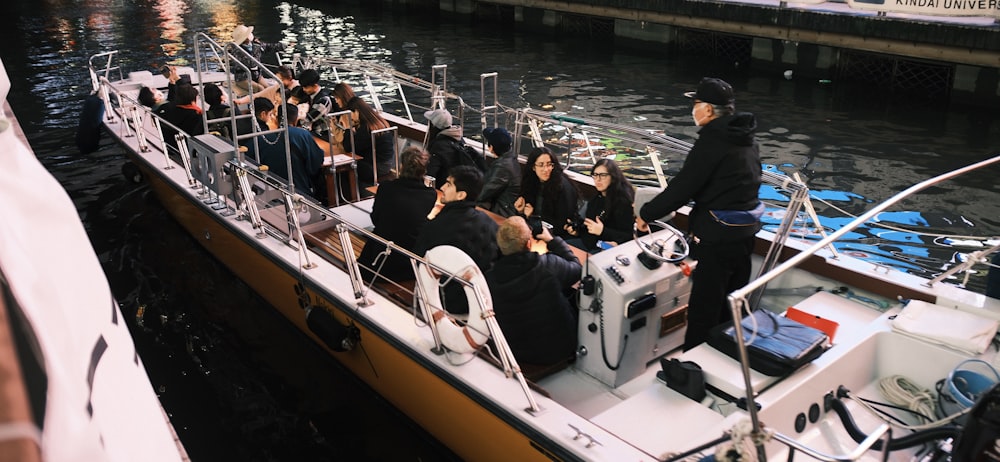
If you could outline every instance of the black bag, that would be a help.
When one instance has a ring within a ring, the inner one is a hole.
[[[670,388],[697,402],[701,402],[706,395],[706,390],[704,374],[701,368],[697,363],[690,361],[680,361],[675,358],[667,359],[662,357],[660,360],[662,370],[657,372],[656,377],[665,383]]]
[[[459,144],[458,150],[459,152],[458,157],[460,165],[468,165],[477,168],[481,173],[485,173],[487,168],[483,155],[470,146],[463,142]]]
[[[787,375],[824,354],[827,341],[827,335],[819,330],[760,308],[742,319],[741,324],[749,358],[749,366],[756,371],[769,376],[782,376]],[[711,329],[708,344],[738,361],[739,355],[735,341],[735,328],[730,322]]]

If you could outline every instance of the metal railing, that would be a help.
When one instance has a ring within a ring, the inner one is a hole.
[[[744,308],[750,306],[747,298],[756,291],[787,271],[794,268],[822,249],[830,245],[845,234],[855,229],[902,200],[918,192],[963,174],[995,164],[1000,162],[1000,155],[937,176],[916,184],[884,201],[803,251],[790,258],[783,263],[752,280],[745,286],[729,294],[728,301],[734,321],[734,335],[742,371],[746,393],[746,408],[750,416],[754,434],[760,434],[764,431],[758,417],[749,363],[749,357],[743,334],[741,319]],[[766,460],[763,445],[757,445],[761,460]],[[782,437],[783,443],[793,442],[792,438]]]
[[[489,288],[480,287],[404,248],[342,218],[334,212],[295,192],[293,181],[283,182],[244,159],[237,141],[270,133],[283,132],[288,128],[284,126],[279,130],[256,131],[248,134],[236,134],[232,141],[234,155],[222,168],[226,174],[212,179],[211,190],[219,191],[218,182],[230,182],[230,194],[213,196],[202,193],[199,198],[208,208],[222,215],[237,213],[237,221],[246,221],[259,239],[276,238],[295,250],[299,256],[301,271],[317,267],[311,260],[317,255],[316,249],[331,254],[339,252],[325,240],[309,243],[305,225],[326,220],[336,223],[341,255],[359,308],[370,305],[369,293],[376,278],[380,277],[377,268],[368,268],[375,276],[366,285],[349,234],[360,236],[369,242],[383,245],[390,252],[405,256],[414,264],[426,265],[438,272],[447,275],[456,283],[473,288],[477,294],[489,294]],[[116,90],[112,81],[106,79],[107,69],[118,69],[112,63],[115,52],[98,55],[91,59],[107,58],[106,69],[91,67],[91,76],[98,90],[107,95],[105,101],[114,123],[120,123],[125,136],[140,136],[136,149],[142,153],[152,146],[163,151],[167,169],[175,168],[174,164],[180,161],[191,188],[208,190],[211,186],[195,172],[187,148],[188,142],[192,137],[137,102],[127,94]],[[515,378],[524,392],[529,412],[536,413],[541,411],[532,392],[495,319],[490,312],[487,324],[498,351],[505,376]],[[167,124],[177,131],[179,159],[170,159],[168,143],[164,141],[160,124]],[[282,230],[263,217],[262,212],[279,206],[284,219]],[[434,339],[434,350],[445,351],[435,322],[428,323]],[[222,54],[223,70],[239,65],[230,54]],[[218,51],[224,49],[206,36],[198,36],[208,48]],[[299,218],[301,211],[311,218],[305,223]],[[199,65],[198,83],[204,83]],[[430,319],[426,310],[422,313],[426,322]],[[395,133],[396,127],[381,132]]]
[[[627,154],[633,157],[649,157],[656,179],[653,184],[660,187],[666,187],[667,179],[661,167],[660,155],[667,152],[685,156],[690,151],[692,144],[667,135],[660,131],[651,130],[599,120],[575,117],[527,108],[505,108],[506,112],[514,119],[514,147],[517,154],[522,156],[520,139],[528,139],[532,147],[547,146],[558,156],[564,158],[565,168],[573,167],[573,158],[586,158],[590,167],[595,163],[598,156]],[[647,185],[651,182],[633,177],[629,178],[635,185]],[[553,134],[546,138],[545,132]]]

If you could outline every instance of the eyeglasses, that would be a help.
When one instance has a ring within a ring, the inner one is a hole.
[[[612,175],[611,174],[606,172],[602,173],[596,173],[596,172],[591,174],[591,178],[599,179],[603,180],[608,178]]]
[[[554,163],[550,162],[541,162],[543,163],[538,163],[533,165],[537,168],[550,168],[554,167]]]

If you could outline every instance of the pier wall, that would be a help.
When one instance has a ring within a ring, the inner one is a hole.
[[[801,6],[768,0],[755,3],[684,0],[393,0],[436,9],[447,13],[472,16],[479,20],[510,22],[537,31],[613,36],[618,43],[642,48],[714,53],[715,57],[757,69],[781,71],[792,70],[796,75],[824,79],[861,80],[875,83],[892,91],[917,93],[954,102],[981,105],[1000,105],[1000,24],[994,19],[930,18],[917,19],[888,16],[882,13],[856,11],[841,3]]]

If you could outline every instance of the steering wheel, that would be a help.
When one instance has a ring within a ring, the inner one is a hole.
[[[647,256],[654,261],[661,263],[676,263],[681,261],[688,257],[690,250],[688,243],[682,232],[662,221],[655,220],[648,223],[650,226],[654,225],[668,230],[673,236],[667,239],[653,239],[652,242],[647,242],[651,234],[639,238],[639,233],[638,224],[633,224],[633,236],[635,241],[643,252],[639,256]],[[667,250],[668,246],[673,250]]]

